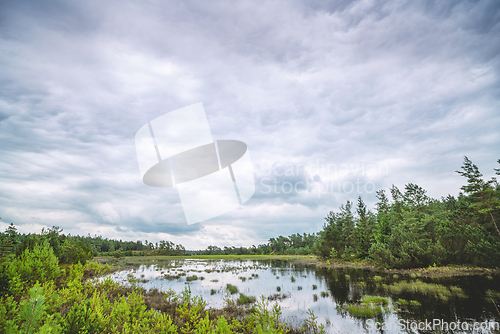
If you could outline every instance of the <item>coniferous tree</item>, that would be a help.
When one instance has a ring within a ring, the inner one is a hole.
[[[500,207],[500,200],[496,194],[492,186],[495,180],[486,181],[482,179],[483,174],[481,174],[477,166],[469,159],[465,156],[463,165],[461,168],[462,170],[456,172],[467,178],[467,185],[462,186],[461,189],[466,193],[470,195],[473,200],[473,206],[479,213],[489,215],[493,225],[499,237],[500,237],[500,232],[495,219],[494,214]]]

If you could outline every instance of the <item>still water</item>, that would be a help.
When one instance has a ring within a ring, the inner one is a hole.
[[[127,285],[134,280],[139,280],[136,284],[146,289],[156,288],[161,291],[172,290],[179,293],[189,287],[193,296],[199,294],[208,304],[207,308],[223,308],[227,298],[236,300],[241,293],[247,296],[264,297],[281,306],[283,320],[287,323],[299,326],[309,317],[308,310],[312,310],[329,333],[399,333],[403,332],[423,333],[438,332],[461,333],[499,333],[490,328],[485,330],[487,320],[494,329],[494,322],[500,323],[500,299],[500,276],[469,276],[446,278],[426,278],[383,274],[361,269],[329,269],[295,264],[284,261],[237,260],[159,259],[148,265],[140,265],[108,275],[116,282]],[[360,306],[363,296],[379,296],[387,298],[380,314],[369,316],[352,313],[348,305]],[[226,291],[227,283],[237,287],[238,293],[231,294]],[[374,326],[385,327],[385,330],[377,330]],[[472,327],[475,321],[477,327],[475,331]],[[433,330],[428,330],[434,321]]]

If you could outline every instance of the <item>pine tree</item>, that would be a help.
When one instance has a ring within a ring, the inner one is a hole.
[[[377,199],[379,200],[376,205],[377,207],[377,214],[378,228],[376,238],[377,242],[385,243],[388,235],[390,234],[389,217],[388,218],[390,207],[389,200],[384,190],[380,190],[376,192]]]
[[[500,209],[500,201],[494,192],[492,185],[495,180],[487,181],[483,180],[482,175],[476,165],[472,163],[472,161],[465,156],[463,166],[460,168],[463,170],[455,172],[467,178],[467,185],[462,186],[461,189],[466,193],[470,195],[475,201],[473,205],[481,214],[489,214],[494,227],[500,237],[500,232],[493,214],[494,211]]]

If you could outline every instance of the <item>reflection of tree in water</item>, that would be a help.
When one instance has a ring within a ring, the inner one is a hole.
[[[354,283],[359,282],[367,282],[367,285],[371,284],[369,279],[370,275],[369,271],[357,269],[338,269],[318,268],[316,271],[316,275],[319,280],[323,279],[325,282],[327,287],[335,302],[339,305],[346,303],[351,303],[359,301],[364,293],[366,289]]]
[[[359,303],[363,295],[391,297],[394,309],[400,309],[397,313],[399,319],[421,321],[436,319],[442,319],[447,322],[462,321],[472,322],[495,321],[500,322],[500,316],[491,300],[486,295],[487,290],[499,291],[500,286],[500,276],[491,277],[481,276],[470,276],[433,279],[420,278],[423,282],[443,285],[447,287],[456,286],[462,289],[467,298],[453,296],[441,298],[429,293],[413,293],[404,291],[400,293],[392,293],[383,288],[383,283],[388,284],[397,282],[391,276],[360,269],[339,269],[317,268],[315,272],[316,278],[324,281],[330,294],[338,306],[347,303]],[[399,298],[407,300],[417,300],[421,306],[408,306],[400,307],[395,303]],[[383,278],[382,282],[377,282],[372,278],[376,275],[381,275]],[[415,279],[408,279],[409,283]]]

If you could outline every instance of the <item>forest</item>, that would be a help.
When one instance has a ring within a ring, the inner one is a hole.
[[[325,217],[326,222],[313,249],[314,253],[325,259],[339,259],[346,260],[369,259],[381,266],[395,268],[414,268],[441,265],[460,264],[488,267],[498,267],[500,263],[500,233],[498,225],[500,218],[500,186],[496,178],[485,180],[478,167],[465,156],[463,165],[457,172],[467,180],[467,184],[461,187],[461,192],[457,198],[449,195],[440,199],[433,199],[427,196],[424,189],[415,184],[408,183],[402,191],[393,185],[390,190],[390,198],[383,189],[377,192],[378,201],[375,212],[368,210],[362,199],[358,198],[356,205],[349,201],[340,207],[340,212],[331,212]],[[496,175],[500,175],[500,169],[495,169]]]

